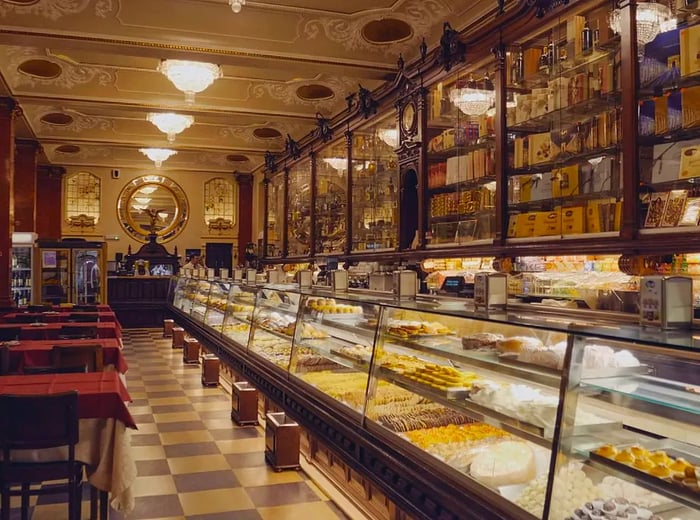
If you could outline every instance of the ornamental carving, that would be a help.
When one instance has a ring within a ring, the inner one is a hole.
[[[96,82],[101,86],[110,86],[116,83],[116,74],[108,68],[77,64],[47,53],[39,48],[14,46],[7,46],[6,51],[7,66],[4,70],[12,85],[16,87],[34,87],[40,85],[52,85],[67,89],[70,89],[78,85]],[[38,59],[51,62],[61,67],[61,74],[54,78],[44,78],[25,74],[19,71],[19,66],[24,62],[31,59]],[[0,6],[5,5],[0,2]]]
[[[329,88],[335,93],[345,92],[351,87],[354,81],[353,78],[341,77],[326,77],[321,75],[315,78],[277,83],[268,81],[256,83],[252,88],[252,95],[256,98],[270,97],[275,100],[280,101],[287,105],[313,106],[320,112],[328,114],[338,111],[340,108],[339,104],[341,101],[337,95],[321,99],[303,99],[297,95],[297,90],[306,85],[322,85]]]
[[[275,122],[266,122],[249,125],[225,126],[219,129],[218,133],[219,137],[227,138],[228,137],[236,139],[248,144],[255,145],[259,145],[262,141],[278,150],[282,150],[284,145],[281,136],[286,134],[303,135],[309,132],[310,128],[308,125],[296,124],[292,123],[282,124]],[[280,137],[268,138],[260,138],[254,135],[254,130],[262,127],[272,128],[280,132]]]
[[[96,224],[96,216],[89,216],[85,214],[81,214],[77,215],[71,215],[65,220],[70,227],[82,229],[85,228],[94,228]]]
[[[397,56],[401,53],[406,54],[413,50],[423,34],[429,34],[436,21],[444,19],[451,13],[451,9],[443,2],[439,0],[407,0],[400,10],[384,9],[373,10],[370,14],[358,15],[349,15],[345,17],[336,17],[324,16],[312,19],[306,22],[302,29],[302,34],[309,40],[318,38],[322,35],[329,40],[339,44],[348,51],[361,52],[381,53],[388,56]],[[363,37],[363,27],[368,23],[387,16],[406,22],[413,29],[412,36],[402,41],[381,44],[371,43]]]
[[[437,63],[448,73],[454,64],[464,61],[466,56],[466,45],[459,38],[459,33],[450,26],[449,22],[444,22],[443,29],[443,34],[440,39],[440,44],[437,59]]]
[[[330,124],[328,119],[318,112],[317,111],[316,116],[317,123],[316,136],[320,137],[321,141],[324,143],[329,142],[333,137],[333,130]]]
[[[66,153],[56,149],[62,145],[60,143],[55,145],[43,145],[48,157],[50,160],[57,159],[57,162],[67,162],[68,158],[73,159],[85,160],[99,158],[113,158],[112,149],[104,146],[86,145],[81,144],[79,151],[72,153]]]
[[[549,12],[560,6],[564,6],[569,4],[569,0],[528,0],[528,4],[535,8],[535,16],[538,18],[542,18]]]
[[[40,16],[52,20],[58,20],[64,16],[78,14],[84,11],[92,4],[94,4],[94,14],[101,18],[106,18],[115,9],[114,0],[43,0],[29,5],[22,5],[9,2],[0,2],[0,16],[5,17],[11,14]]]
[[[89,130],[114,131],[113,121],[107,118],[89,115],[70,109],[65,109],[60,107],[44,106],[30,106],[28,109],[34,111],[31,118],[32,124],[35,129],[42,129],[39,133],[46,132],[69,132],[78,133]],[[62,113],[70,116],[73,119],[67,124],[58,125],[42,121],[42,117],[52,113]]]

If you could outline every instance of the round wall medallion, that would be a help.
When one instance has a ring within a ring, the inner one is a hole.
[[[42,116],[40,120],[44,123],[51,125],[60,126],[65,126],[70,125],[73,121],[73,117],[67,114],[59,112],[55,112],[53,113],[48,113]]]
[[[238,162],[248,162],[249,160],[248,156],[241,154],[231,154],[226,156],[226,160],[233,163]]]
[[[35,4],[39,2],[41,0],[2,0],[6,3],[18,5],[23,6],[27,6]]]
[[[260,139],[274,139],[279,138],[283,135],[279,131],[273,128],[269,127],[262,127],[260,128],[256,128],[253,132],[254,136]]]
[[[53,79],[61,75],[62,69],[59,65],[50,61],[42,59],[31,59],[21,63],[18,67],[19,72],[32,77],[43,79]]]
[[[335,95],[333,90],[325,85],[317,84],[312,84],[299,87],[296,91],[296,94],[300,99],[308,101],[330,99]]]
[[[76,154],[80,152],[80,147],[76,145],[61,145],[57,147],[56,146],[55,152],[63,154]]]
[[[404,132],[410,132],[414,127],[416,123],[416,117],[417,115],[415,106],[412,102],[404,105],[401,121]]]
[[[393,18],[383,18],[385,19],[375,20],[368,23],[361,30],[362,35],[368,42],[378,44],[385,44],[397,42],[410,38],[413,33],[412,27],[407,23],[401,20]]]
[[[183,230],[187,223],[189,215],[189,208],[186,194],[179,185],[167,177],[156,175],[146,175],[133,180],[125,186],[118,198],[117,207],[118,218],[123,229],[133,238],[141,242],[148,242],[148,234],[155,233],[158,237],[158,242],[166,242],[173,239]]]

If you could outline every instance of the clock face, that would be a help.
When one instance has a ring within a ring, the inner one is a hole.
[[[409,103],[403,108],[402,123],[403,128],[406,132],[412,129],[415,123],[416,117],[416,111],[414,103]]]

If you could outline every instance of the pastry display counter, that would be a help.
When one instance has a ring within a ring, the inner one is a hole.
[[[231,283],[222,323],[250,325],[250,334],[230,335],[205,322],[213,306],[221,307],[222,295],[209,287],[204,322],[194,310],[188,316],[173,305],[173,311],[192,334],[197,335],[229,365],[337,455],[350,469],[369,479],[406,513],[421,518],[545,519],[556,520],[599,518],[653,518],[690,520],[700,518],[700,441],[700,389],[689,376],[700,366],[700,341],[687,332],[663,332],[627,325],[581,326],[568,319],[541,318],[529,313],[480,314],[427,303],[382,301],[356,296],[300,292],[288,286],[241,287]],[[246,302],[247,307],[232,307],[242,293]],[[199,280],[197,290],[207,291]]]

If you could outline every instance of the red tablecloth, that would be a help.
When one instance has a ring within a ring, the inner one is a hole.
[[[127,373],[128,366],[120,348],[119,339],[83,339],[81,340],[21,340],[18,345],[10,345],[9,351],[10,367],[10,372],[20,372],[24,366],[47,366],[52,364],[51,351],[54,345],[91,345],[98,344],[102,345],[104,361],[104,365],[113,365],[119,373]]]
[[[88,314],[93,315],[97,314],[99,322],[117,322],[114,311],[101,311],[88,313],[80,311],[73,312],[69,311],[62,312],[56,311],[51,311],[50,313],[28,312],[27,313],[17,312],[6,314],[0,317],[1,323],[10,323],[18,316],[31,316],[38,321],[46,323],[62,322],[66,322],[71,314]]]
[[[33,324],[8,324],[4,323],[0,324],[0,329],[4,328],[21,327],[20,340],[46,340],[57,339],[62,326],[79,327],[96,327],[97,329],[99,338],[121,338],[121,330],[118,323],[114,322],[100,322],[96,323],[52,323],[36,326]]]
[[[39,395],[65,392],[73,390],[77,391],[79,395],[79,417],[83,419],[88,418],[117,419],[127,426],[135,429],[136,425],[126,406],[124,401],[132,401],[117,372],[91,372],[93,373],[0,376],[0,394]]]
[[[72,305],[67,305],[63,306],[59,305],[53,305],[52,310],[56,311],[67,312],[71,312]],[[107,311],[111,311],[110,305],[104,304],[99,304],[95,306],[97,307],[97,312]],[[74,312],[83,312],[77,310]]]

